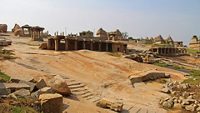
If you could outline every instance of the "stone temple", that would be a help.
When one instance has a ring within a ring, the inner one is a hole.
[[[120,52],[125,53],[127,49],[127,43],[123,42],[122,40],[124,39],[121,32],[118,30],[117,30],[113,32],[107,32],[101,28],[97,31],[96,36],[94,36],[93,32],[89,31],[84,31],[79,33],[79,35],[74,34],[70,34],[66,36],[62,35],[57,35],[57,33],[54,37],[50,37],[48,40],[47,47],[48,50],[62,51],[75,50],[80,50],[85,49],[94,51],[98,51],[115,52]]]
[[[200,40],[197,36],[193,36],[189,44],[189,48],[196,50],[200,50]]]

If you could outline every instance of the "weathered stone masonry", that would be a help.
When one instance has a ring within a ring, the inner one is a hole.
[[[181,48],[169,47],[154,47],[156,48],[151,48],[150,51],[151,51],[158,54],[159,55],[168,56],[172,56],[183,55],[187,53],[187,52],[186,48],[183,48],[179,47]]]
[[[74,37],[72,36],[56,36],[48,39],[47,48],[47,49],[52,50],[58,51],[60,50],[64,51],[73,50],[80,50],[85,49],[94,51],[98,51],[115,52],[121,52],[125,53],[127,48],[127,44],[122,42],[116,41],[103,40],[95,37],[91,38],[85,38],[78,36]]]

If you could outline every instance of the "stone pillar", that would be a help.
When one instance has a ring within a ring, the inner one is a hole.
[[[164,55],[166,55],[166,48],[163,48]]]
[[[98,45],[99,43],[99,51],[101,51],[101,41],[99,41]]]
[[[48,38],[47,49],[50,50],[51,50],[52,46],[51,44],[51,40],[49,39]]]
[[[75,40],[75,50],[77,50],[77,40]]]
[[[163,53],[163,48],[160,48],[161,52],[161,56]]]
[[[166,48],[166,54],[169,54],[169,48]]]
[[[55,39],[55,51],[58,51],[59,49],[59,40],[57,39]]]
[[[164,56],[165,52],[165,48],[162,48],[162,53]]]
[[[34,40],[38,40],[40,38],[39,35],[40,37],[40,32],[38,30],[37,33],[37,38]]]
[[[34,40],[35,34],[34,30],[33,32],[33,35],[32,40]]]
[[[173,48],[173,53],[175,56],[175,48]]]
[[[68,44],[68,39],[66,37],[65,42],[65,50],[67,51],[69,49]]]
[[[86,42],[87,41],[83,40],[83,49],[86,49]]]
[[[90,45],[90,50],[93,50],[93,40],[91,40]]]
[[[30,30],[31,29],[28,29],[29,35],[30,36],[32,36]]]
[[[38,37],[39,39],[41,35],[41,31],[39,31],[39,35]]]
[[[24,36],[24,28],[22,28],[22,32]]]
[[[152,49],[152,51],[157,53],[158,54],[159,54],[159,50],[157,49]]]
[[[106,41],[106,52],[108,52],[108,43]]]

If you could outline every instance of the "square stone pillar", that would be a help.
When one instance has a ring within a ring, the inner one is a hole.
[[[86,42],[84,38],[83,43],[83,49],[86,49]]]
[[[55,51],[59,51],[59,40],[57,39],[55,39]]]
[[[98,44],[99,46],[99,51],[101,51],[101,42],[100,40]]]
[[[52,46],[51,44],[51,40],[49,39],[48,38],[47,49],[50,50],[51,50]]]
[[[108,52],[108,43],[106,43],[106,52]]]
[[[78,42],[77,44],[77,40],[75,40],[75,48],[73,49],[77,50],[78,49],[77,46]]]
[[[68,39],[65,39],[65,50],[67,51],[69,48]]]
[[[90,46],[90,50],[93,50],[93,41],[91,39]]]

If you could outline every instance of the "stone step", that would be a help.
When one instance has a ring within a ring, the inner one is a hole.
[[[82,96],[82,98],[88,98],[94,95],[92,93],[88,93],[80,96]]]
[[[83,88],[86,86],[83,84],[79,85],[67,86],[71,89],[82,88]]]
[[[125,105],[127,104],[123,105],[123,109],[128,111],[132,109],[133,107],[133,105]]]
[[[139,107],[134,106],[133,108],[128,111],[131,113],[140,113],[141,108]]]
[[[148,109],[147,113],[156,113],[156,111],[151,109]]]
[[[67,83],[74,82],[76,82],[76,80],[70,79],[65,79]]]
[[[83,99],[90,101],[95,97],[91,96],[89,96]]]
[[[80,87],[82,88],[70,89],[72,93],[83,92],[88,90],[88,89],[84,87]]]
[[[97,97],[90,100],[94,103],[100,102],[99,101],[102,99],[100,97]]]
[[[141,108],[139,112],[137,113],[148,113],[148,110],[145,108]]]
[[[87,100],[93,101],[91,100],[97,97],[94,96],[94,95],[94,94],[90,96],[85,98]]]
[[[66,85],[70,86],[79,85],[84,85],[84,84],[77,82],[71,82]]]
[[[75,92],[74,93],[74,94],[79,95],[84,95],[88,93],[92,93],[90,91],[86,90],[85,91]]]

